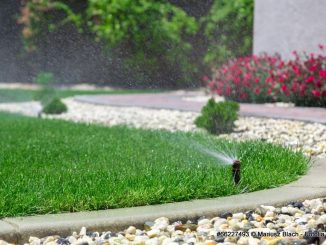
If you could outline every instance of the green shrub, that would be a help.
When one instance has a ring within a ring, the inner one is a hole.
[[[203,16],[202,20],[204,25],[204,34],[208,41],[208,47],[204,59],[205,63],[213,67],[217,65],[221,65],[231,58],[249,55],[252,53],[253,31],[254,0],[215,0],[207,16]]]
[[[48,104],[55,96],[55,90],[53,86],[54,80],[55,80],[54,77],[53,73],[47,72],[41,72],[34,78],[34,82],[38,84],[41,87],[39,91],[36,92],[35,95],[34,99],[39,101],[44,105]]]
[[[59,114],[63,113],[67,111],[67,108],[65,104],[58,98],[53,98],[49,103],[45,105],[42,111],[43,113],[48,114]]]
[[[200,116],[196,118],[195,123],[197,127],[204,128],[209,132],[213,134],[218,134],[231,132],[233,130],[235,121],[238,117],[239,105],[237,102],[230,101],[220,102],[217,103],[212,97],[208,102],[202,109]]]

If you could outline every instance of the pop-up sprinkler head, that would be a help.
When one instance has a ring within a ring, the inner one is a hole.
[[[235,160],[232,165],[232,171],[233,179],[235,184],[238,185],[240,181],[240,177],[241,163],[239,160]]]

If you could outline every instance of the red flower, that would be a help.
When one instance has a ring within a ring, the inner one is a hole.
[[[300,75],[300,68],[299,67],[294,65],[293,67],[292,65],[292,68],[295,74]]]
[[[240,93],[240,98],[242,99],[246,99],[248,96],[248,94],[244,92]]]
[[[287,78],[286,74],[281,74],[279,77],[279,81],[282,83],[284,83],[286,78]]]
[[[254,90],[255,95],[256,94],[259,94],[260,92],[260,88],[258,87],[257,86]]]
[[[326,97],[326,90],[325,90],[323,91],[322,92],[322,96]]]
[[[320,91],[314,90],[311,91],[314,96],[316,97],[320,97],[321,95]]]
[[[320,70],[319,72],[319,76],[322,78],[326,78],[326,70]]]
[[[274,81],[273,80],[271,77],[267,77],[265,80],[265,83],[269,83]]]
[[[303,96],[304,96],[306,88],[306,85],[302,84],[304,85],[300,85],[300,95]]]
[[[222,88],[218,88],[217,87],[216,92],[219,96],[222,96],[223,95],[223,91]]]
[[[258,57],[255,55],[252,56],[252,57],[255,63],[258,61]]]
[[[246,81],[250,80],[251,76],[248,72],[247,74],[244,75],[244,80]]]
[[[308,83],[312,83],[314,81],[314,77],[312,76],[310,76],[306,78],[305,82]]]
[[[295,81],[292,85],[292,91],[295,92],[299,89],[299,84],[296,82]]]
[[[318,66],[319,65],[313,65],[309,67],[309,70],[313,72],[317,70]]]
[[[285,93],[286,91],[287,93],[288,89],[286,85],[282,85],[281,87],[281,91]]]
[[[245,87],[250,87],[250,83],[248,81],[244,81],[242,85]]]
[[[324,48],[324,45],[322,44],[320,44],[318,45],[321,50],[325,49]]]
[[[226,96],[230,96],[232,91],[231,87],[227,87],[225,90],[225,94]]]
[[[282,60],[278,66],[279,69],[282,69],[284,66],[284,62]]]

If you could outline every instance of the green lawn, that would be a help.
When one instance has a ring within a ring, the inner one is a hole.
[[[109,128],[95,125],[77,124],[56,120],[31,118],[0,112],[0,217],[105,209],[180,201],[201,198],[210,198],[274,187],[294,180],[307,171],[308,167],[307,159],[300,153],[294,153],[287,149],[278,146],[256,141],[240,143],[229,142],[211,137],[206,134],[176,133],[116,127]],[[233,185],[230,165],[220,165],[218,160],[205,154],[205,150],[199,150],[198,145],[204,145],[211,150],[234,152],[242,161],[242,183],[237,187]]]
[[[159,90],[144,90],[134,89],[130,90],[126,89],[108,90],[83,90],[61,89],[56,89],[55,92],[56,97],[63,98],[77,95],[92,94],[119,94],[134,93],[138,93],[159,92]],[[37,91],[20,89],[0,89],[0,103],[9,102],[21,102],[30,101],[34,99],[36,95]]]

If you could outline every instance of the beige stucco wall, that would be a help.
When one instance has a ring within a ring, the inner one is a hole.
[[[293,57],[291,54],[293,50],[311,52],[318,52],[318,44],[322,43],[326,45],[326,0],[255,0],[254,43],[254,53],[258,54],[262,52],[275,53],[280,53],[285,58],[289,58]]]

